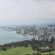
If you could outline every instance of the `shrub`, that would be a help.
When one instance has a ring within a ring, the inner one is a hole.
[[[41,55],[41,53],[33,53],[33,55]]]
[[[4,48],[0,48],[4,51],[6,51],[8,49]]]
[[[32,55],[30,54],[24,54],[27,55]]]

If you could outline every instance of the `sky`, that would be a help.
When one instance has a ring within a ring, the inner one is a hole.
[[[53,0],[0,0],[0,25],[19,25],[28,24],[26,25],[33,24],[45,24],[48,23],[46,24],[53,23],[54,25],[55,21],[55,1]]]

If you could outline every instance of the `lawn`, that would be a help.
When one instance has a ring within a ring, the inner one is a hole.
[[[4,51],[0,50],[0,55],[24,55],[28,53],[29,54],[30,53],[31,54],[37,51],[32,50],[32,48],[30,47],[17,47],[15,48],[9,49],[6,51]]]
[[[4,51],[0,50],[0,55],[24,55],[28,53],[29,54],[31,54],[36,52],[38,51],[31,50],[33,49],[29,46],[30,47],[18,47],[9,49],[6,51]],[[42,53],[42,55],[45,54],[47,55],[48,53],[47,51],[46,53]],[[53,55],[55,55],[55,51],[52,51]]]

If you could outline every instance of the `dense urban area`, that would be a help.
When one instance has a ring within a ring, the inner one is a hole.
[[[34,39],[41,40],[46,40],[46,39],[50,40],[52,36],[53,38],[55,35],[55,26],[53,25],[48,25],[44,26],[46,25],[41,26],[37,26],[34,25],[30,26],[18,26],[16,29],[17,34],[18,33],[30,35],[33,35],[33,37],[39,37]]]
[[[33,51],[33,53],[25,53],[25,55],[50,55],[54,55],[55,53],[53,53],[55,50],[55,25],[39,25],[41,26],[33,25],[25,25],[21,26],[9,27],[0,27],[1,28],[5,30],[13,31],[17,31],[15,32],[19,35],[20,34],[26,35],[30,35],[34,38],[30,40],[19,41],[21,42],[16,41],[18,42],[13,42],[2,45],[0,45],[0,49],[4,51],[7,51],[8,49],[15,48],[20,47],[21,48],[24,47],[28,49],[29,46]],[[44,53],[45,54],[43,54],[43,53]],[[47,53],[48,54],[46,54],[46,53]],[[23,55],[24,55],[24,54],[23,53]],[[18,49],[19,49],[19,48],[18,48]]]

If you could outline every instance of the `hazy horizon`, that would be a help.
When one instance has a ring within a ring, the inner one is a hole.
[[[23,25],[27,24],[25,25],[36,24],[54,24],[55,22],[55,1],[53,1],[47,0],[49,1],[45,0],[40,1],[36,0],[0,0],[0,25],[21,25],[25,24]]]

